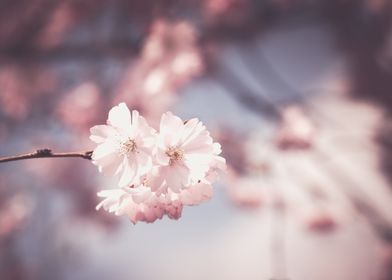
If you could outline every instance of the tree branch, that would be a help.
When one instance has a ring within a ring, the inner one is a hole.
[[[53,153],[52,150],[46,148],[44,149],[39,149],[32,153],[24,154],[15,156],[5,157],[0,157],[0,163],[13,161],[29,159],[44,158],[71,158],[73,157],[86,159],[91,161],[92,151],[80,152],[57,153]]]

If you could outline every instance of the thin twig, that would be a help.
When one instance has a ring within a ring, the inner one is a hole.
[[[24,154],[15,156],[5,157],[0,157],[0,163],[13,161],[30,159],[45,158],[81,158],[89,160],[91,160],[92,152],[93,151],[79,152],[55,153],[51,150],[46,148],[44,149],[39,149],[32,153]]]

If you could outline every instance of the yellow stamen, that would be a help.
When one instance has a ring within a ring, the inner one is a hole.
[[[120,142],[120,152],[123,154],[128,154],[130,152],[135,152],[137,150],[137,146],[135,140],[131,139],[128,139],[125,141]]]
[[[177,147],[171,147],[166,151],[166,155],[170,158],[169,163],[171,165],[172,165],[176,162],[182,160],[184,155],[184,151],[181,149]]]

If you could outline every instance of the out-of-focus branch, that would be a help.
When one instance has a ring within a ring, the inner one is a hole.
[[[0,157],[0,163],[13,161],[30,159],[45,158],[81,158],[85,159],[90,160],[93,152],[92,151],[80,152],[57,153],[53,152],[49,149],[44,148],[46,149],[41,149],[34,151],[36,152],[21,155],[6,157]]]
[[[225,79],[217,74],[220,87],[224,88],[225,92],[233,97],[237,102],[253,112],[265,117],[273,119],[281,119],[281,114],[280,110],[276,105],[269,101],[264,98],[263,96],[257,95],[242,87],[240,81],[239,83],[238,78],[233,75],[229,79]]]
[[[136,43],[132,41],[128,41],[117,44],[101,43],[97,43],[93,46],[85,45],[69,45],[56,47],[48,50],[44,50],[32,47],[27,47],[23,49],[10,49],[0,48],[0,59],[3,63],[4,61],[17,62],[42,61],[60,60],[64,59],[68,60],[71,59],[95,60],[106,56],[110,56],[116,58],[129,58],[135,55],[137,48]]]
[[[226,92],[233,97],[241,104],[250,110],[265,117],[270,117],[276,119],[280,119],[281,115],[279,110],[274,106],[261,97],[251,93],[245,90],[243,91],[238,91],[226,88]]]

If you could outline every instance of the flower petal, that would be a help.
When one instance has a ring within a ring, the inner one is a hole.
[[[118,129],[122,131],[129,131],[132,122],[131,118],[131,114],[126,104],[124,103],[120,103],[120,104],[112,108],[109,112],[107,123]]]
[[[113,127],[106,125],[98,125],[91,128],[90,129],[90,134],[91,132],[90,138],[93,142],[98,143],[102,143],[108,138],[115,135],[116,131],[113,128]]]

